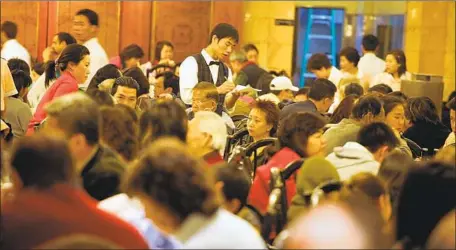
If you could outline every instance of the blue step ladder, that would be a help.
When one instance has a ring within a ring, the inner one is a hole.
[[[309,8],[308,13],[308,19],[307,26],[305,31],[304,48],[301,66],[302,68],[302,72],[300,77],[299,86],[303,87],[305,83],[305,78],[309,78],[314,77],[314,74],[307,72],[307,61],[313,54],[318,53],[323,53],[323,51],[310,51],[310,44],[313,42],[318,44],[318,41],[329,40],[330,44],[329,53],[326,53],[328,57],[331,61],[332,65],[336,65],[336,58],[337,54],[336,47],[336,31],[335,10],[328,10],[330,14],[323,14],[317,12],[324,12],[324,10],[321,10]],[[316,33],[315,25],[319,25],[330,30],[326,34]]]

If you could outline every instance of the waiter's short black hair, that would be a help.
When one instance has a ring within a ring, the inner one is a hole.
[[[371,34],[368,34],[363,37],[362,42],[363,48],[367,51],[375,51],[379,44],[379,41],[377,37]]]
[[[99,26],[99,21],[98,14],[94,11],[90,9],[80,9],[76,14],[76,16],[81,15],[85,16],[90,21],[88,22],[92,25]]]
[[[15,39],[17,35],[18,30],[17,27],[16,23],[10,21],[6,21],[2,23],[1,27],[1,31],[5,33],[6,37],[9,39]]]
[[[211,32],[209,39],[209,44],[211,43],[212,39],[212,38],[215,34],[219,40],[225,38],[231,38],[235,40],[237,43],[239,40],[239,35],[237,29],[233,26],[227,23],[220,23],[216,25]]]

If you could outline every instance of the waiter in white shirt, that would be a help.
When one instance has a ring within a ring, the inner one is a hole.
[[[18,31],[17,26],[14,22],[8,21],[4,21],[1,26],[1,42],[2,46],[1,53],[1,57],[6,60],[14,58],[18,58],[24,60],[31,67],[31,59],[30,55],[26,49],[26,48],[21,45],[16,39]]]
[[[98,14],[92,10],[88,9],[82,9],[77,12],[73,20],[73,33],[78,43],[87,47],[90,53],[90,73],[85,83],[79,86],[81,89],[86,90],[90,81],[97,71],[99,69],[109,63],[108,57],[105,51],[101,45],[100,45],[96,36],[99,26],[99,21]]]
[[[385,71],[385,61],[377,57],[375,53],[379,45],[379,42],[377,37],[373,35],[369,34],[364,36],[362,42],[362,47],[363,55],[359,61],[358,65],[358,69],[366,76],[370,79],[381,73]]]
[[[221,97],[221,101],[223,104],[224,96],[236,87],[232,81],[232,75],[231,71],[221,60],[229,57],[239,40],[238,31],[231,24],[221,23],[214,27],[210,34],[210,38],[208,46],[199,53],[195,55],[187,57],[182,63],[180,69],[180,93],[182,101],[189,106],[192,102],[192,88],[198,83],[204,81],[213,83],[217,86],[217,90]]]

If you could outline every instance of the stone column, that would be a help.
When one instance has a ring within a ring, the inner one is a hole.
[[[443,97],[446,101],[447,96],[455,89],[455,53],[455,2],[442,2],[426,1],[422,2],[412,1],[407,1],[407,12],[405,28],[405,42],[404,51],[407,57],[407,63],[408,71],[429,74],[439,75],[444,77],[444,90]]]

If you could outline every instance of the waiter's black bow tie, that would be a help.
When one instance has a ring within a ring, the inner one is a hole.
[[[210,61],[209,66],[214,65],[220,66],[218,65],[220,65],[220,61]]]

